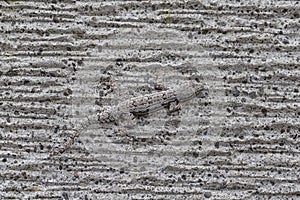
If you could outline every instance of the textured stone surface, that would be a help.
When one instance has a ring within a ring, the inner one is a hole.
[[[0,129],[0,199],[184,199],[300,199],[299,169],[300,95],[299,47],[300,5],[299,1],[159,1],[46,1],[0,1],[0,110],[1,116]],[[114,134],[115,125],[105,125],[93,124],[80,133],[73,146],[65,153],[49,158],[48,153],[55,147],[63,145],[74,133],[81,121],[101,108],[114,105],[126,98],[155,92],[154,86],[156,82],[170,87],[193,80],[206,82],[208,92],[184,104],[180,113],[169,116],[162,110],[138,120],[138,124],[121,135]]]

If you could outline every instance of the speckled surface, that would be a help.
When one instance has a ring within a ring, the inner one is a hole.
[[[68,1],[0,1],[0,111],[1,115],[0,130],[0,199],[225,199],[300,199],[300,160],[299,156],[300,108],[299,34],[300,22],[300,3],[296,1],[185,1]],[[74,134],[86,116],[94,114],[103,107],[112,106],[127,98],[155,92],[156,82],[169,88],[190,81],[200,81],[206,84],[207,92],[183,104],[180,112],[169,116],[164,109],[138,120],[137,125],[122,134],[115,134],[114,129],[119,128],[112,124],[92,124],[82,131],[69,150],[53,157],[48,156],[52,149],[65,144]]]

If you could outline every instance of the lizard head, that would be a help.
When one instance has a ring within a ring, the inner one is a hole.
[[[101,113],[98,113],[98,121],[102,123],[107,123],[115,121],[116,119],[114,115],[114,111],[111,109],[107,109],[109,108],[105,109],[99,112]]]
[[[184,84],[180,86],[179,87],[176,91],[176,96],[179,101],[185,101],[194,97],[200,94],[204,89],[204,84],[202,83],[194,83],[194,82],[192,83]]]

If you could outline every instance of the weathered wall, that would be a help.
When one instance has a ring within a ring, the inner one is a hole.
[[[300,97],[299,50],[300,5],[298,1],[181,1],[67,1],[0,1],[0,93],[1,132],[0,137],[0,199],[127,199],[300,199],[299,168]],[[203,81],[208,89],[204,94],[182,105],[182,112],[169,116],[162,110],[140,119],[137,125],[121,134],[115,134],[115,125],[101,125],[94,123],[80,133],[74,144],[64,153],[49,158],[49,152],[55,147],[63,146],[74,134],[86,116],[94,114],[103,107],[112,106],[129,97],[155,92],[153,86],[157,82],[169,87],[190,81]]]

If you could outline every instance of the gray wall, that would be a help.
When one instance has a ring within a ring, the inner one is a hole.
[[[44,1],[0,1],[0,8],[0,105],[1,120],[0,131],[0,199],[191,199],[300,199],[299,170],[300,99],[299,94],[299,6],[299,1],[164,1]],[[204,82],[207,89],[203,94],[183,104],[181,112],[170,115],[163,109],[138,119],[136,126],[122,130],[114,124],[98,124],[93,116],[105,107],[112,106],[129,98],[155,92],[156,83],[169,88],[193,81]],[[49,157],[49,152],[56,148],[67,147],[65,152]],[[87,127],[79,129],[86,121],[88,115],[92,120]]]

